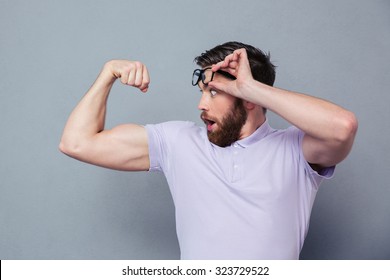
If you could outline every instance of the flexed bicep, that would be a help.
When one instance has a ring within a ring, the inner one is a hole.
[[[123,84],[135,87],[144,92],[148,90],[150,81],[149,74],[146,66],[140,62],[124,60],[113,60],[106,63],[103,68],[97,79],[92,86],[71,113],[65,126],[59,147],[62,152],[76,159],[93,164],[113,169],[122,170],[147,170],[149,167],[149,161],[146,129],[142,126],[131,124],[121,125],[109,130],[105,130],[105,120],[107,100],[114,82],[119,78]]]
[[[65,153],[70,156],[81,161],[111,169],[127,171],[145,171],[149,169],[149,160],[148,143],[146,129],[142,126],[134,124],[124,124],[109,130],[105,130],[84,141],[75,149]]]

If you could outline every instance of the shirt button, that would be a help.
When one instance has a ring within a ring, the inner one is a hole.
[[[239,166],[238,165],[234,165],[234,169],[238,169]]]
[[[233,147],[237,148],[239,146],[237,145],[239,144],[235,143],[234,142]]]

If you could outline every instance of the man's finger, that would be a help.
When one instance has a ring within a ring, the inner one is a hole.
[[[140,87],[139,87],[142,92],[146,92],[148,90],[150,81],[149,73],[148,72],[147,67],[144,66],[142,72],[142,83]]]
[[[121,74],[120,72],[120,77],[121,83],[126,84],[127,84],[128,80],[128,72],[122,72]]]
[[[129,73],[128,78],[127,84],[131,86],[133,86],[135,81],[136,70],[134,68],[132,69],[131,69]]]
[[[137,66],[135,75],[134,84],[135,87],[140,87],[142,85],[143,79],[143,67],[144,69],[143,65],[138,65],[140,66]]]

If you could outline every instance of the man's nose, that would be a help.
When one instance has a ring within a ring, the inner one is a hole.
[[[209,109],[209,97],[207,93],[203,92],[201,96],[201,98],[198,105],[198,109],[204,111],[208,111]]]

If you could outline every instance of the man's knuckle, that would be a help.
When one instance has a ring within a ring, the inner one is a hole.
[[[142,63],[139,61],[134,61],[134,65],[136,69],[142,68]]]

